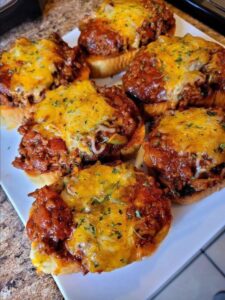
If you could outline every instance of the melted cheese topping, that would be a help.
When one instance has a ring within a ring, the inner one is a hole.
[[[61,195],[63,199],[69,206],[75,210],[75,222],[78,226],[73,232],[71,237],[66,243],[67,249],[73,256],[82,252],[84,255],[83,263],[90,272],[107,271],[123,266],[130,262],[135,255],[134,232],[134,225],[133,221],[127,218],[126,212],[129,202],[126,201],[127,195],[127,187],[136,183],[134,167],[128,164],[124,164],[114,167],[97,164],[89,168],[79,172],[66,183],[66,188]]]
[[[57,46],[54,42],[45,39],[34,42],[32,42],[24,38],[21,38],[16,41],[14,46],[7,52],[3,52],[2,57],[1,55],[0,63],[8,67],[8,71],[12,74],[10,85],[10,89],[15,92],[19,94],[23,93],[29,95],[33,95],[37,100],[40,96],[40,94],[44,89],[49,87],[54,81],[53,74],[56,70],[55,64],[62,61],[61,56],[56,52],[58,51]]]
[[[34,116],[34,120],[38,123],[34,128],[44,136],[49,137],[57,136],[63,139],[69,149],[79,148],[81,150],[88,151],[86,144],[84,140],[85,137],[94,135],[96,130],[100,124],[107,124],[107,121],[112,120],[115,112],[114,108],[107,103],[103,96],[97,93],[96,89],[89,80],[75,82],[66,86],[62,86],[52,91],[48,91],[44,100],[37,104]]]
[[[125,0],[105,0],[102,4],[99,9],[96,13],[96,18],[101,18],[107,20],[113,30],[120,33],[124,38],[128,40],[130,45],[134,48],[138,48],[140,39],[139,35],[136,30],[143,25],[144,20],[151,20],[151,12],[144,7],[141,1],[135,0],[123,1]]]
[[[147,48],[148,52],[156,56],[159,69],[160,69],[164,77],[166,91],[168,100],[174,101],[178,101],[181,94],[184,88],[187,84],[192,85],[198,81],[205,80],[205,75],[201,72],[201,68],[208,63],[214,64],[211,62],[210,51],[218,49],[219,45],[205,40],[198,37],[194,37],[190,35],[187,35],[181,38],[179,37],[168,37],[162,36],[155,42],[149,44]],[[217,65],[211,66],[213,69]]]
[[[208,111],[204,109],[198,108],[194,108],[182,112],[176,111],[174,115],[165,116],[161,121],[157,128],[159,132],[164,134],[167,136],[167,140],[171,141],[173,147],[178,153],[182,153],[186,152],[196,154],[200,159],[205,154],[213,160],[211,164],[216,165],[225,162],[225,131],[221,123],[222,119],[221,115],[215,112]]]

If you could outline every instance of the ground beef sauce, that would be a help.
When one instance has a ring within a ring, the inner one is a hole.
[[[190,180],[193,175],[193,172],[195,164],[195,160],[190,157],[189,155],[179,156],[177,152],[173,150],[158,144],[158,138],[148,138],[149,143],[149,147],[146,146],[146,160],[150,166],[151,163],[152,168],[157,172],[161,182],[167,186],[172,190],[177,191],[181,191],[183,188]]]
[[[64,240],[68,239],[72,231],[73,227],[73,220],[72,211],[60,197],[58,191],[56,191],[51,187],[45,186],[45,187],[36,191],[29,195],[36,199],[32,207],[30,217],[26,227],[28,236],[31,241],[44,242],[45,246],[46,246],[45,250],[47,253],[61,250],[62,244]]]
[[[123,77],[123,83],[125,90],[128,94],[130,96],[136,99],[141,100],[146,103],[159,102],[166,101],[166,91],[164,85],[163,75],[157,67],[156,64],[156,57],[152,56],[144,51],[137,55],[135,59],[129,67],[128,70]]]
[[[32,130],[33,124],[28,124],[20,127],[19,131],[23,136],[22,140],[19,147],[19,152],[20,156],[15,159],[13,163],[14,167],[22,169],[31,174],[48,172],[53,171],[60,170],[64,173],[68,172],[69,165],[68,156],[68,152],[65,143],[62,139],[58,138],[53,138],[49,140],[45,138],[39,133]]]
[[[156,247],[158,245],[154,239],[158,234],[161,230],[167,226],[169,227],[172,219],[171,212],[170,203],[156,183],[153,177],[148,177],[143,174],[137,174],[137,184],[130,188],[130,198],[129,200],[131,205],[127,211],[127,218],[135,218],[135,226],[134,230],[136,247],[146,248],[150,247],[154,248],[154,242]]]
[[[121,117],[123,126],[121,126],[119,133],[128,137],[129,138],[131,137],[138,126],[140,121],[140,113],[137,107],[125,94],[121,88],[114,86],[112,87],[107,87],[101,88],[99,89],[100,93],[106,97],[107,100],[108,98],[108,103],[117,110],[118,119],[119,117],[120,119]]]
[[[119,158],[120,154],[120,150],[127,144],[115,144],[105,143],[105,149],[99,154],[93,153],[89,154],[85,152],[81,152],[78,148],[69,151],[63,139],[57,137],[49,139],[45,137],[35,130],[33,122],[31,118],[25,125],[20,126],[19,131],[23,136],[22,140],[19,147],[19,154],[21,155],[14,160],[13,165],[16,167],[24,170],[32,175],[54,171],[60,171],[62,175],[67,174],[73,166],[103,158]],[[115,132],[125,137],[128,143],[140,124],[139,111],[135,105],[124,93],[120,87],[110,87],[108,88],[100,88],[99,91],[106,99],[109,104],[116,109],[116,118],[115,122],[120,118],[120,125],[112,123],[110,127],[115,128]],[[96,133],[96,147],[100,148],[102,144],[112,133],[99,130]]]
[[[71,48],[67,46],[69,45],[63,41],[58,34],[53,34],[52,39],[58,46],[58,52],[63,59],[63,63],[58,65],[56,65],[57,69],[56,80],[54,87],[71,82],[75,79],[80,76],[83,69],[87,68],[83,55],[80,50],[79,47],[75,47]]]
[[[141,46],[145,46],[146,45],[150,42],[155,40],[161,35],[168,34],[175,26],[175,20],[171,11],[166,5],[164,1],[158,0],[152,1],[146,0],[142,0],[143,5],[151,12],[153,16],[151,22],[145,21],[143,23],[141,27],[137,29],[137,31],[141,36]]]
[[[122,51],[124,47],[123,43],[123,39],[120,34],[112,30],[109,25],[105,22],[101,20],[92,20],[85,25],[84,25],[80,36],[78,42],[79,46],[86,51],[89,55],[97,55],[108,56],[118,54]]]

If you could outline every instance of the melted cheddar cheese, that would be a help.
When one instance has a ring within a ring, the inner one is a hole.
[[[48,91],[44,100],[36,105],[34,119],[37,124],[34,128],[44,136],[49,137],[56,136],[61,138],[65,141],[68,148],[71,149],[78,148],[84,151],[88,151],[86,144],[84,141],[85,137],[90,137],[94,135],[99,125],[104,123],[106,126],[108,121],[113,119],[115,111],[113,107],[108,104],[103,96],[98,93],[92,83],[87,80],[75,82],[66,86],[62,86],[52,91]]]
[[[127,218],[126,210],[129,204],[126,200],[128,196],[127,193],[127,187],[136,183],[136,179],[133,165],[123,164],[115,167],[97,164],[89,168],[81,171],[65,183],[66,188],[61,195],[63,199],[69,206],[75,210],[74,220],[77,227],[73,232],[66,244],[67,249],[72,255],[76,255],[81,251],[84,255],[83,265],[91,272],[106,271],[110,271],[125,265],[131,261],[133,254],[135,257],[134,228],[134,222]]]
[[[44,39],[34,42],[32,42],[24,38],[19,38],[21,39],[16,40],[15,44],[8,52],[3,52],[0,61],[4,68],[8,68],[8,71],[11,75],[10,88],[11,92],[14,92],[18,94],[33,95],[35,99],[39,98],[42,91],[47,88],[52,84],[54,80],[53,75],[56,70],[55,64],[61,62],[62,58],[58,52],[57,45],[53,42],[49,40]]]
[[[89,211],[94,200],[101,203],[110,198],[111,201],[117,203],[117,199],[120,199],[124,188],[135,183],[134,169],[129,165],[124,164],[114,167],[103,165],[96,164],[90,168],[85,169],[79,172],[68,182],[66,183],[67,189],[63,194],[63,200],[71,207],[75,206],[81,211]],[[91,182],[91,189],[87,189],[88,182]]]
[[[169,115],[162,118],[157,128],[158,132],[166,135],[166,139],[172,143],[173,149],[180,153],[195,153],[200,160],[204,154],[213,160],[210,167],[218,165],[225,162],[225,131],[222,122],[222,118],[221,114],[208,110],[210,111],[200,108],[193,108],[182,112],[176,111],[173,115]]]
[[[134,48],[138,48],[140,39],[139,35],[136,30],[143,24],[144,20],[151,20],[151,12],[144,7],[140,0],[131,0],[127,1],[121,0],[105,0],[97,11],[96,13],[96,17],[106,20],[110,25],[112,29],[121,34],[124,38],[128,40],[130,45]]]
[[[162,36],[155,42],[148,45],[147,52],[154,55],[156,58],[159,69],[162,73],[168,100],[174,101],[178,101],[183,90],[186,85],[193,85],[195,82],[205,80],[205,75],[201,72],[201,68],[210,62],[211,66],[210,69],[217,69],[216,61],[212,62],[210,53],[214,50],[218,49],[219,45],[205,40],[201,38],[192,36],[188,34],[182,38],[178,37],[170,37]]]

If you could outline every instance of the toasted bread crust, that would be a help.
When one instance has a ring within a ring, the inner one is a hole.
[[[23,123],[24,120],[29,117],[29,116],[32,111],[32,106],[30,105],[27,107],[22,108],[18,107],[10,107],[5,105],[1,105],[0,107],[1,113],[1,126],[3,126],[10,130],[16,128]]]
[[[140,256],[139,260],[148,258],[148,256],[150,256],[160,247],[161,243],[166,237],[169,232],[170,228],[171,228],[170,224],[166,224],[157,234],[154,238],[154,244],[151,245],[151,249],[149,246],[147,250],[147,252],[145,248],[140,248],[138,254],[137,252],[137,257],[138,255]]]
[[[31,246],[30,257],[32,264],[36,267],[37,273],[41,274],[44,273],[50,273],[53,275],[62,275],[81,272],[81,268],[78,262],[75,261],[73,262],[67,260],[62,258],[58,258],[57,255],[52,254],[51,256],[46,256],[46,260],[45,261],[41,263],[36,261],[36,257],[39,255],[43,255],[39,248],[38,249],[38,245],[36,242],[32,242]]]
[[[124,70],[129,64],[133,59],[138,51],[139,50],[131,50],[133,51],[128,51],[118,55],[109,57],[97,56],[90,56],[86,59],[91,69],[91,77],[96,78],[102,78],[114,75]]]
[[[191,204],[199,201],[211,195],[212,194],[221,190],[224,188],[225,188],[225,180],[223,180],[223,181],[219,183],[214,186],[203,191],[197,192],[189,196],[179,198],[175,198],[172,200],[173,202],[178,204],[185,205]]]
[[[46,185],[50,185],[54,183],[59,179],[61,175],[59,171],[54,171],[50,172],[37,174],[33,174],[26,172],[25,172],[29,179],[39,187],[45,186]]]
[[[144,106],[144,110],[147,115],[152,116],[162,115],[165,112],[170,109],[175,109],[175,105],[172,105],[177,103],[173,102],[175,103],[167,102],[160,102],[162,103],[145,104]]]
[[[132,138],[127,145],[127,146],[122,149],[121,150],[121,154],[126,157],[132,155],[136,154],[141,145],[144,140],[145,136],[145,124],[141,121],[139,126],[136,130],[132,137]]]
[[[209,108],[212,107],[221,107],[221,108],[225,107],[225,92],[219,90],[214,92],[206,98],[197,101],[190,101],[190,106],[194,106],[201,107],[201,106]],[[178,107],[182,107],[184,103],[168,102],[162,102],[160,103],[144,104],[144,110],[147,115],[154,116],[161,115],[166,112],[166,111],[171,109],[173,110],[177,108]]]

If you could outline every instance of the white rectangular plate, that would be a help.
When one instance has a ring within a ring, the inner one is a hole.
[[[189,260],[196,254],[198,250],[218,232],[225,224],[225,188],[200,202],[189,206],[173,206],[172,210],[174,221],[170,233],[156,253],[151,257],[145,259],[141,262],[134,263],[128,266],[109,273],[95,274],[89,274],[85,276],[81,274],[76,274],[54,277],[65,299],[88,300],[116,300],[142,300],[150,297],[174,274]],[[35,190],[36,186],[32,184],[23,172],[12,167],[11,163],[17,154],[17,149],[20,141],[20,137],[16,130],[9,132],[1,128],[1,177],[2,185],[13,205],[24,224],[28,218],[28,213],[33,200],[26,195]],[[181,36],[187,33],[197,36],[200,36],[212,41],[212,39],[176,15],[177,26],[176,35]],[[64,38],[70,45],[75,45],[78,37],[79,31],[75,29],[64,36]],[[111,84],[117,80],[117,77],[98,82]]]

